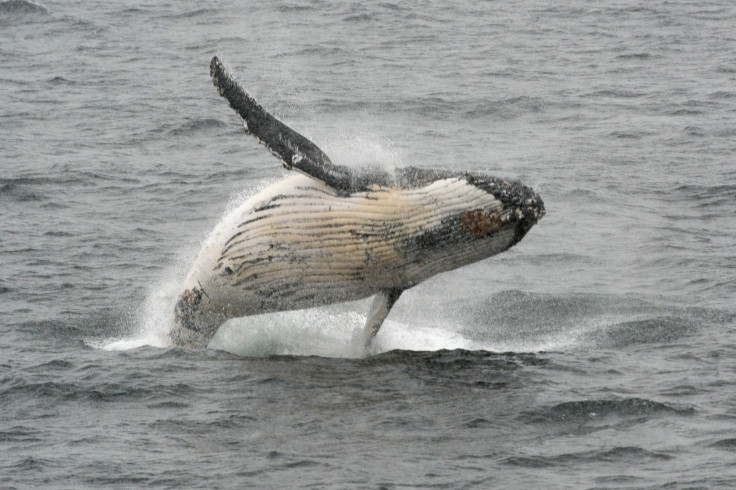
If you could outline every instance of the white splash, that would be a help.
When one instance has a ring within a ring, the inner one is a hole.
[[[110,351],[121,351],[135,349],[146,346],[165,348],[171,346],[168,335],[172,325],[172,315],[180,289],[189,267],[198,250],[207,242],[206,238],[197,244],[190,244],[181,250],[173,264],[164,272],[162,280],[151,288],[146,299],[137,312],[131,314],[133,334],[124,338],[98,339],[89,339],[85,342],[92,347]],[[219,224],[235,209],[252,196],[264,188],[280,180],[280,178],[265,179],[257,185],[232,194],[218,222]]]
[[[419,324],[403,318],[399,321],[387,319],[368,349],[354,341],[363,338],[360,334],[366,319],[365,313],[359,313],[367,309],[367,305],[352,304],[345,307],[345,311],[335,312],[333,307],[267,314],[231,320],[220,328],[209,347],[245,356],[293,355],[300,356],[314,355],[323,357],[360,358],[394,350],[429,351],[462,349],[495,352],[532,352],[568,350],[579,345],[587,328],[561,332],[522,340],[484,341],[475,340],[463,332],[467,330],[467,325],[454,324],[445,320],[438,325]],[[478,329],[492,327],[478,325]]]
[[[336,312],[331,309],[316,308],[253,316],[232,320],[220,328],[209,347],[245,356],[291,355],[313,355],[325,357],[358,358],[398,349],[426,351],[445,349],[478,349],[478,344],[453,331],[434,328],[429,328],[388,320],[384,324],[369,348],[355,342],[363,339],[361,332],[366,320],[365,314],[354,311]]]
[[[386,137],[373,132],[370,128],[358,128],[356,124],[352,123],[339,129],[335,128],[323,140],[324,149],[334,163],[358,169],[378,166],[384,170],[389,172],[406,165],[406,159],[399,149]]]
[[[168,271],[164,279],[150,290],[148,296],[138,311],[133,314],[132,322],[134,333],[128,337],[107,339],[87,342],[93,347],[111,351],[119,351],[135,349],[146,346],[159,347],[164,348],[169,346],[168,334],[171,327],[172,315],[183,273],[182,261],[177,261],[178,266],[172,266]]]
[[[492,325],[478,325],[471,330],[461,316],[453,320],[444,315],[436,321],[429,323],[418,318],[413,322],[410,308],[397,320],[387,319],[369,348],[357,343],[366,320],[368,305],[366,301],[319,308],[264,314],[230,320],[219,329],[208,347],[247,357],[259,357],[275,355],[314,356],[341,358],[361,358],[394,350],[427,351],[462,349],[495,352],[521,352],[566,351],[584,346],[591,333],[616,323],[619,319],[606,318],[543,334],[514,339],[500,333],[494,341]],[[148,346],[163,348],[170,347],[168,336],[172,313],[181,282],[182,271],[173,266],[167,279],[154,287],[137,315],[135,333],[127,337],[92,341],[87,342],[93,347],[111,351],[124,351]],[[411,303],[420,302],[423,298],[415,298]]]

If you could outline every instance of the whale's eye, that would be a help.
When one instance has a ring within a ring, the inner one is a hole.
[[[224,270],[224,272],[228,275],[229,275],[233,274],[233,270],[229,267],[225,267]]]

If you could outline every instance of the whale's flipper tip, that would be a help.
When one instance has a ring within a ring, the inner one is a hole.
[[[403,289],[397,288],[383,290],[376,294],[372,302],[367,315],[366,323],[363,330],[366,348],[369,346],[372,340],[376,335],[385,319],[403,291]]]

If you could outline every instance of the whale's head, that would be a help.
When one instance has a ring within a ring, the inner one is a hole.
[[[513,182],[509,184],[510,190],[506,199],[505,205],[509,207],[509,221],[514,224],[516,231],[513,245],[518,243],[526,234],[546,213],[544,203],[540,196],[534,192],[531,188],[519,183]]]
[[[484,177],[469,177],[468,183],[482,190],[493,197],[493,202],[485,209],[473,208],[462,213],[459,218],[459,225],[461,230],[477,239],[482,239],[493,236],[502,231],[512,232],[511,239],[506,248],[513,246],[521,240],[526,234],[546,213],[543,199],[530,188],[518,182],[482,176]]]

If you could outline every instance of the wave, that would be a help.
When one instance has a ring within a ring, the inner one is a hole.
[[[696,334],[704,329],[728,325],[733,321],[734,315],[723,310],[711,308],[683,307],[677,305],[652,303],[639,298],[617,295],[581,294],[546,294],[507,290],[486,298],[470,301],[457,307],[463,314],[455,320],[460,324],[460,331],[473,340],[492,344],[498,347],[505,344],[511,350],[531,350],[535,347],[548,347],[542,350],[599,349],[622,349],[643,344],[669,344]]]
[[[633,345],[660,343],[669,343],[686,336],[696,333],[702,321],[681,317],[670,317],[663,317],[647,318],[639,320],[625,321],[613,324],[604,329],[592,332],[586,337],[589,342],[599,348],[613,348],[618,349]]]
[[[648,94],[645,92],[640,92],[631,90],[619,89],[604,89],[587,93],[582,95],[582,97],[591,98],[620,98],[625,99],[645,97]]]
[[[61,76],[54,76],[54,77],[47,80],[47,83],[54,86],[62,85],[66,85],[71,86],[76,85],[80,82],[70,80]]]
[[[357,101],[353,99],[349,100],[333,97],[328,97],[315,101],[312,107],[317,113],[349,113],[367,111],[383,115],[412,113],[431,118],[463,117],[473,119],[492,117],[502,120],[509,120],[528,114],[534,114],[544,112],[548,106],[545,100],[539,97],[518,96],[493,100],[461,97],[444,94],[428,94],[419,96],[405,97],[397,100],[377,101],[373,100]]]
[[[533,423],[545,423],[582,425],[600,423],[606,419],[614,418],[635,419],[642,421],[657,417],[670,416],[689,416],[695,414],[695,409],[691,407],[678,407],[642,398],[615,398],[611,399],[592,399],[564,402],[540,409],[522,414],[520,418]]]
[[[727,451],[736,452],[736,438],[726,438],[728,439],[723,439],[716,442],[710,446]]]
[[[370,22],[375,20],[375,16],[367,13],[356,14],[347,16],[343,19],[345,22],[354,23],[366,22]]]
[[[649,53],[645,52],[639,52],[637,53],[629,53],[617,55],[616,59],[627,60],[648,60],[653,56]]]
[[[77,185],[88,185],[97,181],[122,181],[128,183],[138,183],[139,180],[120,176],[107,175],[94,172],[61,171],[55,176],[25,176],[6,178],[0,178],[0,197],[5,193],[11,195],[16,192],[54,185],[69,187]]]
[[[530,468],[540,468],[568,464],[591,463],[603,462],[608,463],[619,463],[634,462],[638,463],[648,460],[670,460],[674,457],[664,452],[652,451],[636,446],[618,446],[610,449],[586,452],[567,453],[551,456],[516,456],[510,457],[505,460],[505,464]]]
[[[7,443],[35,443],[42,442],[44,434],[40,430],[18,425],[7,429],[0,430],[0,442]]]
[[[685,200],[685,201],[695,203],[697,208],[706,208],[723,205],[732,206],[736,199],[736,185],[732,184],[716,184],[712,185],[694,184],[685,184],[676,187],[667,192],[665,196],[669,196],[672,201],[676,201]]]
[[[357,343],[366,320],[365,313],[367,306],[336,305],[334,306],[257,315],[230,320],[220,328],[209,345],[210,349],[220,350],[244,357],[293,356],[313,356],[355,359],[392,353],[418,352],[433,355],[444,352],[453,352],[462,357],[476,351],[482,355],[506,352],[534,352],[565,349],[565,338],[543,337],[535,341],[517,342],[485,340],[477,340],[457,331],[457,325],[429,326],[421,323],[387,320],[369,348]],[[120,338],[88,339],[85,343],[95,348],[114,351],[123,351],[149,346],[164,348],[169,347],[168,334],[176,288],[173,284],[169,291],[160,291],[148,299],[148,306],[143,308],[139,328],[132,336]]]
[[[279,12],[284,13],[301,12],[313,10],[317,10],[319,8],[317,4],[303,3],[298,3],[289,2],[285,3],[280,3],[274,8]]]
[[[47,8],[41,4],[30,0],[6,0],[1,2],[0,3],[0,15],[17,14],[45,13],[49,12]]]
[[[37,382],[30,382],[27,377],[0,392],[4,399],[37,399],[49,398],[59,401],[76,401],[109,402],[158,400],[167,397],[186,397],[194,389],[188,384],[181,383],[170,385],[153,385],[141,383],[141,386],[133,386],[116,383],[99,382],[96,374],[88,383],[82,382],[55,382],[51,381]],[[18,437],[24,437],[20,431]]]
[[[174,13],[166,14],[161,16],[162,19],[188,19],[197,17],[202,16],[211,15],[217,13],[217,9],[205,8],[200,8],[194,10],[178,13]]]
[[[49,10],[43,5],[30,0],[6,0],[0,2],[0,24],[4,24],[32,22],[44,18],[49,15]]]
[[[29,184],[29,179],[0,179],[0,199],[5,199],[17,202],[40,201],[44,200],[44,196],[32,188],[34,184]]]
[[[54,466],[52,460],[37,457],[29,456],[19,461],[13,465],[10,466],[10,468],[18,471],[27,472],[34,472],[41,471],[50,466]]]
[[[176,127],[170,130],[169,133],[174,136],[185,135],[192,135],[201,132],[207,132],[211,130],[232,126],[217,119],[211,118],[202,118],[200,119],[191,119]]]

